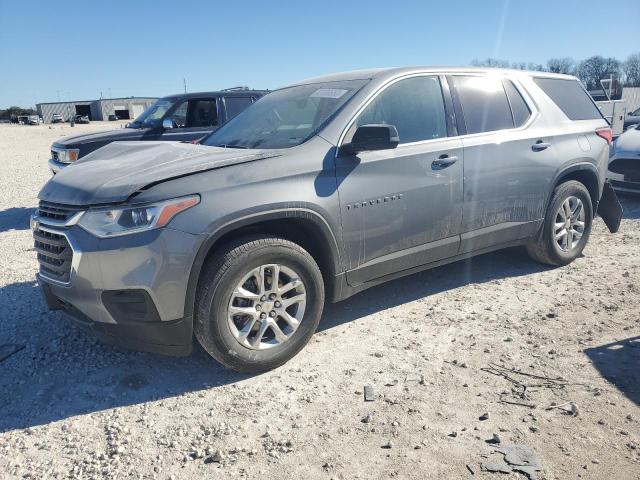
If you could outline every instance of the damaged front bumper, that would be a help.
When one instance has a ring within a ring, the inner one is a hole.
[[[31,222],[40,269],[37,278],[49,310],[61,310],[65,316],[106,343],[132,349],[172,355],[188,355],[192,348],[192,316],[185,307],[186,292],[190,268],[202,237],[167,228],[101,240],[70,221],[63,224],[33,215]]]

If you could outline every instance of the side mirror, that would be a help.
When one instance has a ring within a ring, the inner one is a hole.
[[[368,124],[357,128],[350,143],[344,145],[340,148],[349,154],[356,154],[363,151],[369,151],[393,149],[397,147],[399,143],[399,136],[395,125],[379,124]]]
[[[163,129],[167,130],[172,129],[174,128],[174,124],[172,119],[170,118],[164,118],[162,122],[162,125]]]

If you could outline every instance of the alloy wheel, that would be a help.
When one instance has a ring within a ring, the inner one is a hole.
[[[254,350],[262,350],[275,347],[289,340],[297,330],[304,316],[307,296],[305,286],[299,275],[292,268],[278,264],[267,264],[254,269],[246,274],[236,286],[229,301],[227,317],[230,330],[238,342],[245,347]]]
[[[559,249],[564,252],[569,252],[577,247],[584,233],[585,225],[585,209],[582,200],[574,196],[569,196],[562,204],[556,213],[554,227],[554,239]]]

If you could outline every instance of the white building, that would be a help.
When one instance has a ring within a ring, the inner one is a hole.
[[[60,114],[66,122],[73,116],[78,114],[82,115],[86,115],[92,120],[108,120],[109,115],[116,115],[121,119],[134,119],[156,100],[156,98],[146,97],[126,97],[124,98],[118,98],[78,101],[62,102],[40,103],[36,105],[38,114],[43,118],[44,123],[50,123],[53,114]]]

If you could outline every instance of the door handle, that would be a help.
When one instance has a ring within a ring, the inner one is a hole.
[[[546,149],[551,146],[551,144],[547,142],[543,142],[542,140],[538,140],[535,144],[532,145],[532,150],[538,152],[536,151],[541,151]]]
[[[458,161],[458,156],[449,156],[445,154],[442,155],[432,162],[431,166],[432,170],[441,170],[448,167]]]

